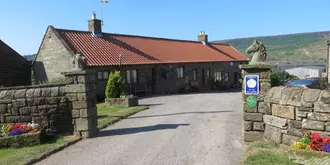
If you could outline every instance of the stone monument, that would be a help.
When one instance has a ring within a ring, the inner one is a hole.
[[[249,64],[261,64],[265,63],[267,56],[265,45],[260,42],[256,40],[255,40],[251,46],[246,49],[247,54],[254,53],[252,58]]]
[[[73,70],[76,71],[81,71],[86,69],[86,59],[82,53],[78,53],[74,55],[73,60],[73,66],[74,66]]]
[[[265,111],[265,107],[264,98],[266,94],[271,87],[271,80],[270,78],[272,65],[270,65],[265,62],[267,58],[267,54],[265,46],[260,41],[255,40],[251,46],[247,48],[246,52],[250,54],[250,53],[254,53],[252,58],[249,63],[250,64],[244,65],[240,65],[240,68],[243,69],[244,82],[242,83],[243,107],[244,116],[243,119],[243,138],[245,142],[249,142],[253,141],[262,140],[264,135],[264,130],[265,128],[263,120],[263,116],[266,112]],[[249,77],[253,76],[258,77],[259,80],[255,82],[258,82],[253,86],[257,86],[259,90],[258,93],[253,94],[249,94],[245,93],[245,76],[249,75]]]

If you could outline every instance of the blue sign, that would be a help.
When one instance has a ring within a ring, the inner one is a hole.
[[[245,87],[245,94],[248,95],[258,95],[259,93],[259,76],[257,75],[246,75],[244,79]]]

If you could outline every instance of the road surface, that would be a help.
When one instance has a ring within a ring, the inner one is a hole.
[[[239,165],[243,150],[242,137],[242,108],[241,93],[229,92],[227,93],[208,93],[166,96],[147,98],[140,100],[140,104],[151,105],[150,109],[139,113],[117,123],[99,132],[99,136],[95,138],[83,140],[61,151],[38,163],[38,165]]]

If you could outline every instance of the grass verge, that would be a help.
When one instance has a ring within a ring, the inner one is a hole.
[[[247,144],[245,148],[244,159],[243,165],[273,165],[277,164],[284,165],[296,165],[298,164],[292,162],[289,157],[288,154],[284,154],[288,151],[287,148],[283,148],[279,145],[273,142],[268,141],[268,142],[261,141],[258,141]]]
[[[49,141],[43,144],[31,147],[17,148],[0,149],[0,164],[5,165],[20,165],[31,164],[41,159],[46,157],[55,152],[62,149],[67,146],[76,142],[80,139],[79,138],[72,136],[68,136],[66,137],[62,137],[55,139]]]
[[[329,153],[313,151],[299,150],[294,149],[284,145],[280,145],[270,141],[255,141],[257,142],[247,143],[245,149],[243,165],[273,165],[277,164],[282,165],[296,165],[300,164],[309,165],[324,165],[330,162],[330,155]]]
[[[102,129],[118,121],[141,111],[148,109],[150,107],[144,106],[140,106],[132,107],[126,108],[128,107],[123,107],[109,106],[104,103],[101,103],[97,105],[98,124],[98,129]]]

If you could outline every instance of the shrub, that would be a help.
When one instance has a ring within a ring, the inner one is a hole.
[[[124,87],[124,83],[122,79],[119,71],[117,71],[115,72],[110,74],[106,87],[106,89],[105,94],[106,98],[120,98],[121,95],[124,94],[125,90]]]
[[[271,75],[271,86],[274,87],[272,86],[277,86],[284,85],[286,83],[291,80],[295,80],[299,79],[298,77],[290,74],[284,71],[278,71],[276,72],[272,72]]]

